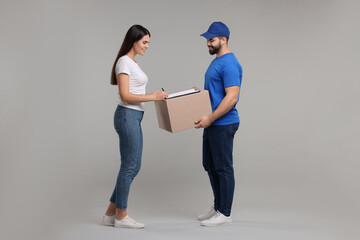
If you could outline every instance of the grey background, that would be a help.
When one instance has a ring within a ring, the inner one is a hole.
[[[127,29],[134,24],[143,24],[152,34],[150,47],[145,57],[138,56],[137,60],[149,78],[148,93],[164,87],[169,93],[195,86],[203,87],[204,74],[213,57],[208,54],[205,40],[199,35],[207,30],[212,21],[223,21],[231,30],[229,46],[245,69],[238,108],[242,121],[235,140],[234,152],[236,179],[236,189],[233,207],[233,218],[240,223],[239,232],[253,224],[267,228],[273,223],[299,228],[313,229],[322,233],[313,239],[349,239],[355,236],[360,209],[359,178],[359,79],[358,74],[359,56],[359,3],[355,1],[211,1],[39,1],[12,1],[0,0],[0,7],[0,85],[0,185],[1,239],[66,239],[66,229],[84,223],[96,223],[104,212],[114,185],[119,165],[118,141],[112,123],[113,114],[118,100],[117,89],[108,83],[112,65]],[[143,122],[144,146],[142,169],[132,186],[129,202],[129,213],[138,220],[153,223],[153,229],[157,229],[155,219],[159,219],[161,233],[161,219],[191,221],[197,214],[207,210],[211,204],[212,196],[207,177],[201,166],[201,144],[202,130],[193,129],[171,134],[158,128],[154,104],[147,103]],[[250,239],[270,239],[270,232],[250,231],[244,234]],[[287,235],[277,232],[276,239],[297,239],[296,234],[286,229]],[[83,230],[71,230],[67,239],[82,239],[74,236]],[[90,235],[97,232],[90,227],[83,231]],[[175,230],[175,235],[181,236],[181,232]]]

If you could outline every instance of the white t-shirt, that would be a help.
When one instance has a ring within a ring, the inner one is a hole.
[[[141,69],[136,62],[134,62],[131,58],[126,55],[123,56],[118,59],[115,70],[116,76],[121,73],[125,73],[125,74],[129,75],[129,92],[134,94],[143,95],[145,94],[146,90],[146,85],[148,81],[148,77],[147,76]],[[144,111],[144,104],[143,102],[139,103],[129,103],[123,102],[120,97],[120,100],[119,105],[129,108],[141,111]]]

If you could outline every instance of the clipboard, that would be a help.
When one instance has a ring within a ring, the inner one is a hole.
[[[183,96],[191,94],[198,93],[200,92],[200,90],[196,88],[194,88],[186,90],[173,93],[169,94],[169,96],[165,99],[170,99]]]

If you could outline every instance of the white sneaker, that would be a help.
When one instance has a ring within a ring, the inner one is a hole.
[[[116,214],[112,216],[104,215],[102,218],[101,225],[109,226],[113,226],[115,221],[116,215]]]
[[[230,224],[232,223],[232,219],[231,216],[228,217],[224,215],[218,211],[217,211],[215,215],[208,219],[200,222],[201,225],[204,226],[217,226],[226,224]]]
[[[127,215],[126,217],[120,220],[116,219],[115,220],[114,227],[119,228],[130,228],[137,229],[144,228],[145,225],[141,223],[137,223],[134,219],[131,218]]]
[[[210,218],[216,214],[216,210],[215,212],[214,206],[211,206],[211,210],[209,212],[198,216],[198,220],[202,221]]]

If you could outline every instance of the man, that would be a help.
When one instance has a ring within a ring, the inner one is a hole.
[[[201,35],[207,39],[207,46],[211,55],[216,54],[216,58],[212,61],[205,74],[205,89],[209,91],[212,109],[212,113],[195,121],[195,128],[204,128],[203,137],[203,166],[209,177],[214,196],[214,204],[209,213],[201,215],[198,218],[202,226],[215,226],[224,224],[228,224],[232,222],[231,213],[231,208],[233,199],[235,182],[234,175],[232,151],[233,153],[233,142],[234,136],[239,126],[240,120],[236,107],[239,97],[239,93],[242,80],[242,68],[235,56],[228,48],[228,43],[230,32],[227,26],[221,22],[214,22],[210,26],[207,32]]]

